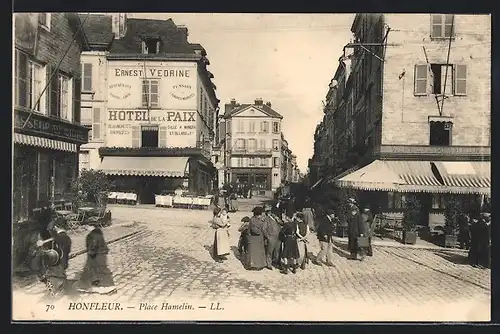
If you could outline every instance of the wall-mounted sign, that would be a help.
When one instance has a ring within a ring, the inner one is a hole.
[[[132,86],[130,84],[118,83],[117,84],[113,84],[108,87],[109,92],[109,96],[115,99],[119,99],[119,100],[128,98],[131,94],[131,90]]]
[[[186,112],[164,111],[156,111],[153,115],[150,110],[149,112],[145,110],[139,111],[133,111],[129,110],[125,111],[109,110],[108,113],[108,121],[124,121],[157,122],[161,123],[166,122],[196,122],[196,112]]]
[[[195,93],[194,95],[193,89],[191,85],[187,85],[179,84],[180,85],[175,85],[172,87],[172,91],[170,93],[171,96],[178,100],[187,100],[194,97]]]
[[[41,115],[33,114],[32,113],[28,120],[29,112],[19,110],[15,110],[14,121],[14,125],[15,129],[25,133],[37,136],[41,135],[50,138],[63,140],[69,142],[81,144],[87,143],[88,139],[88,129],[82,126],[65,122],[55,119],[46,117]]]
[[[140,108],[146,103],[154,101],[152,107],[167,110],[197,110],[197,105],[198,83],[197,62],[176,62],[148,61],[139,63],[135,60],[121,60],[119,61],[110,61],[108,65],[108,71],[107,75],[108,85],[108,90],[107,107],[111,109],[127,109],[131,110]]]

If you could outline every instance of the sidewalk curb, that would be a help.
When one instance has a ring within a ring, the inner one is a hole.
[[[144,230],[142,229],[138,229],[138,230],[124,235],[111,240],[105,243],[108,245],[121,240],[132,236],[137,234],[142,231]],[[81,250],[71,253],[68,258],[71,259],[75,258],[75,257],[83,254],[87,252],[87,250],[85,249],[81,249]]]

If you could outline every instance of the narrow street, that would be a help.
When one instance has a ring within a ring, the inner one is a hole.
[[[158,320],[171,318],[191,320],[213,319],[236,320],[357,320],[411,318],[429,320],[450,320],[466,317],[470,320],[479,320],[488,315],[490,302],[490,270],[482,270],[459,263],[464,253],[454,250],[438,251],[397,247],[375,247],[373,257],[362,262],[347,260],[346,253],[338,243],[335,249],[335,268],[320,267],[311,263],[306,269],[295,274],[282,275],[277,270],[254,272],[246,271],[239,260],[235,245],[228,262],[219,265],[212,260],[210,251],[213,240],[213,230],[209,227],[210,211],[137,207],[112,206],[113,219],[139,224],[141,232],[110,245],[109,263],[119,290],[117,294],[100,298],[107,301],[116,301],[125,306],[123,312],[102,312],[90,311],[93,319],[124,319],[124,312],[132,312],[125,317],[130,320],[151,319]],[[197,310],[175,314],[156,311],[134,312],[141,304],[160,305],[165,302],[172,304],[191,303]],[[44,286],[38,283],[30,286],[23,294],[14,293],[14,308],[17,298],[40,298]],[[230,242],[237,246],[239,221],[249,212],[238,212],[231,216],[232,221]],[[70,260],[69,277],[74,279],[84,264],[85,254]],[[58,308],[57,319],[84,319],[90,315],[86,312],[65,312]],[[197,308],[219,302],[225,310],[213,311]],[[311,234],[310,253],[317,254],[319,245]],[[277,302],[284,307],[280,314],[270,313],[266,305],[274,305],[272,309],[276,309]],[[50,318],[50,313],[43,310],[40,304],[38,316]],[[63,299],[57,307],[68,309],[69,301]],[[82,296],[82,301],[94,301],[94,297]],[[241,308],[248,309],[248,313],[243,313]],[[299,318],[289,318],[294,314]],[[289,308],[292,313],[284,312]]]

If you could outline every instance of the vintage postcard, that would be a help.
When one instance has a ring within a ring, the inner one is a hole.
[[[13,239],[12,266],[13,321],[40,320],[89,321],[362,321],[490,321],[491,103],[491,15],[451,14],[323,14],[15,13],[13,17]]]

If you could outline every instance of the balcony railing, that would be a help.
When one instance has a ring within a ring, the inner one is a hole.
[[[241,155],[272,155],[272,149],[261,149],[241,148],[234,148],[231,150],[231,154],[236,155],[240,154]]]

